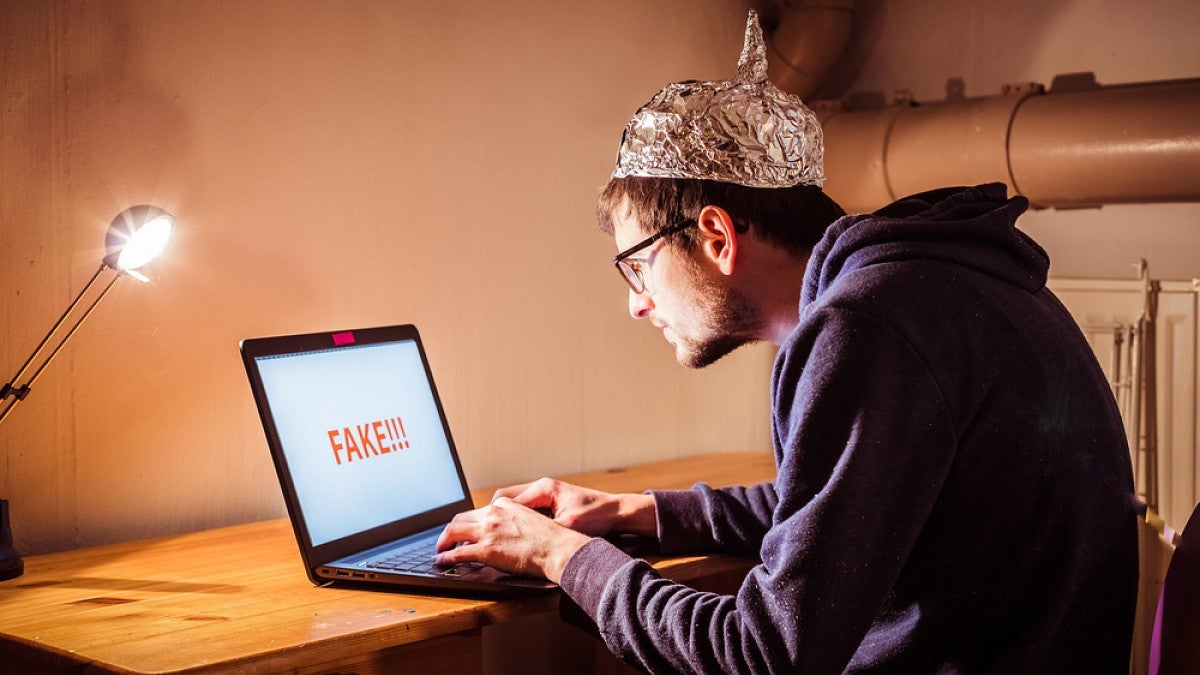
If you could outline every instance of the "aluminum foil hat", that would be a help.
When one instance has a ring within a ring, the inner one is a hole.
[[[669,84],[634,114],[624,133],[613,178],[635,176],[704,179],[765,188],[790,187],[799,184],[822,186],[823,182],[823,133],[815,114],[797,97],[781,91],[767,80],[766,49],[756,10],[749,10],[744,46],[734,78],[712,82],[685,81]]]

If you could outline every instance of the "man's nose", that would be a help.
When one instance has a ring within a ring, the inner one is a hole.
[[[630,289],[629,292],[629,311],[632,317],[636,319],[646,318],[649,313],[653,308],[654,304],[648,292],[637,293]]]

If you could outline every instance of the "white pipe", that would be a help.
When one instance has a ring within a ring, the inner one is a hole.
[[[821,80],[836,63],[843,53],[848,42],[854,13],[854,0],[784,0],[778,25],[768,39],[768,76],[771,82],[781,89],[805,99],[815,92]]]
[[[1001,96],[916,105],[904,104],[859,111],[844,110],[837,104],[816,102],[813,106],[824,126],[826,191],[850,212],[869,212],[905,195],[937,187],[999,181],[1007,184],[1011,192],[1025,195],[1035,206],[1076,207],[1113,203],[1200,202],[1200,79],[1136,84],[1047,93],[1037,84],[1010,85]]]

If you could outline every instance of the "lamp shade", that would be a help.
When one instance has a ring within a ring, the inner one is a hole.
[[[110,224],[106,237],[106,255],[103,262],[108,266],[144,281],[145,277],[135,271],[155,258],[163,251],[174,229],[175,219],[170,213],[156,206],[143,204],[131,207],[118,214]]]

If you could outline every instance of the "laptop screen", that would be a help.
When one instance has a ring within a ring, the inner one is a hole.
[[[405,340],[322,349],[254,358],[312,545],[317,546],[456,502],[467,498],[416,340]]]

